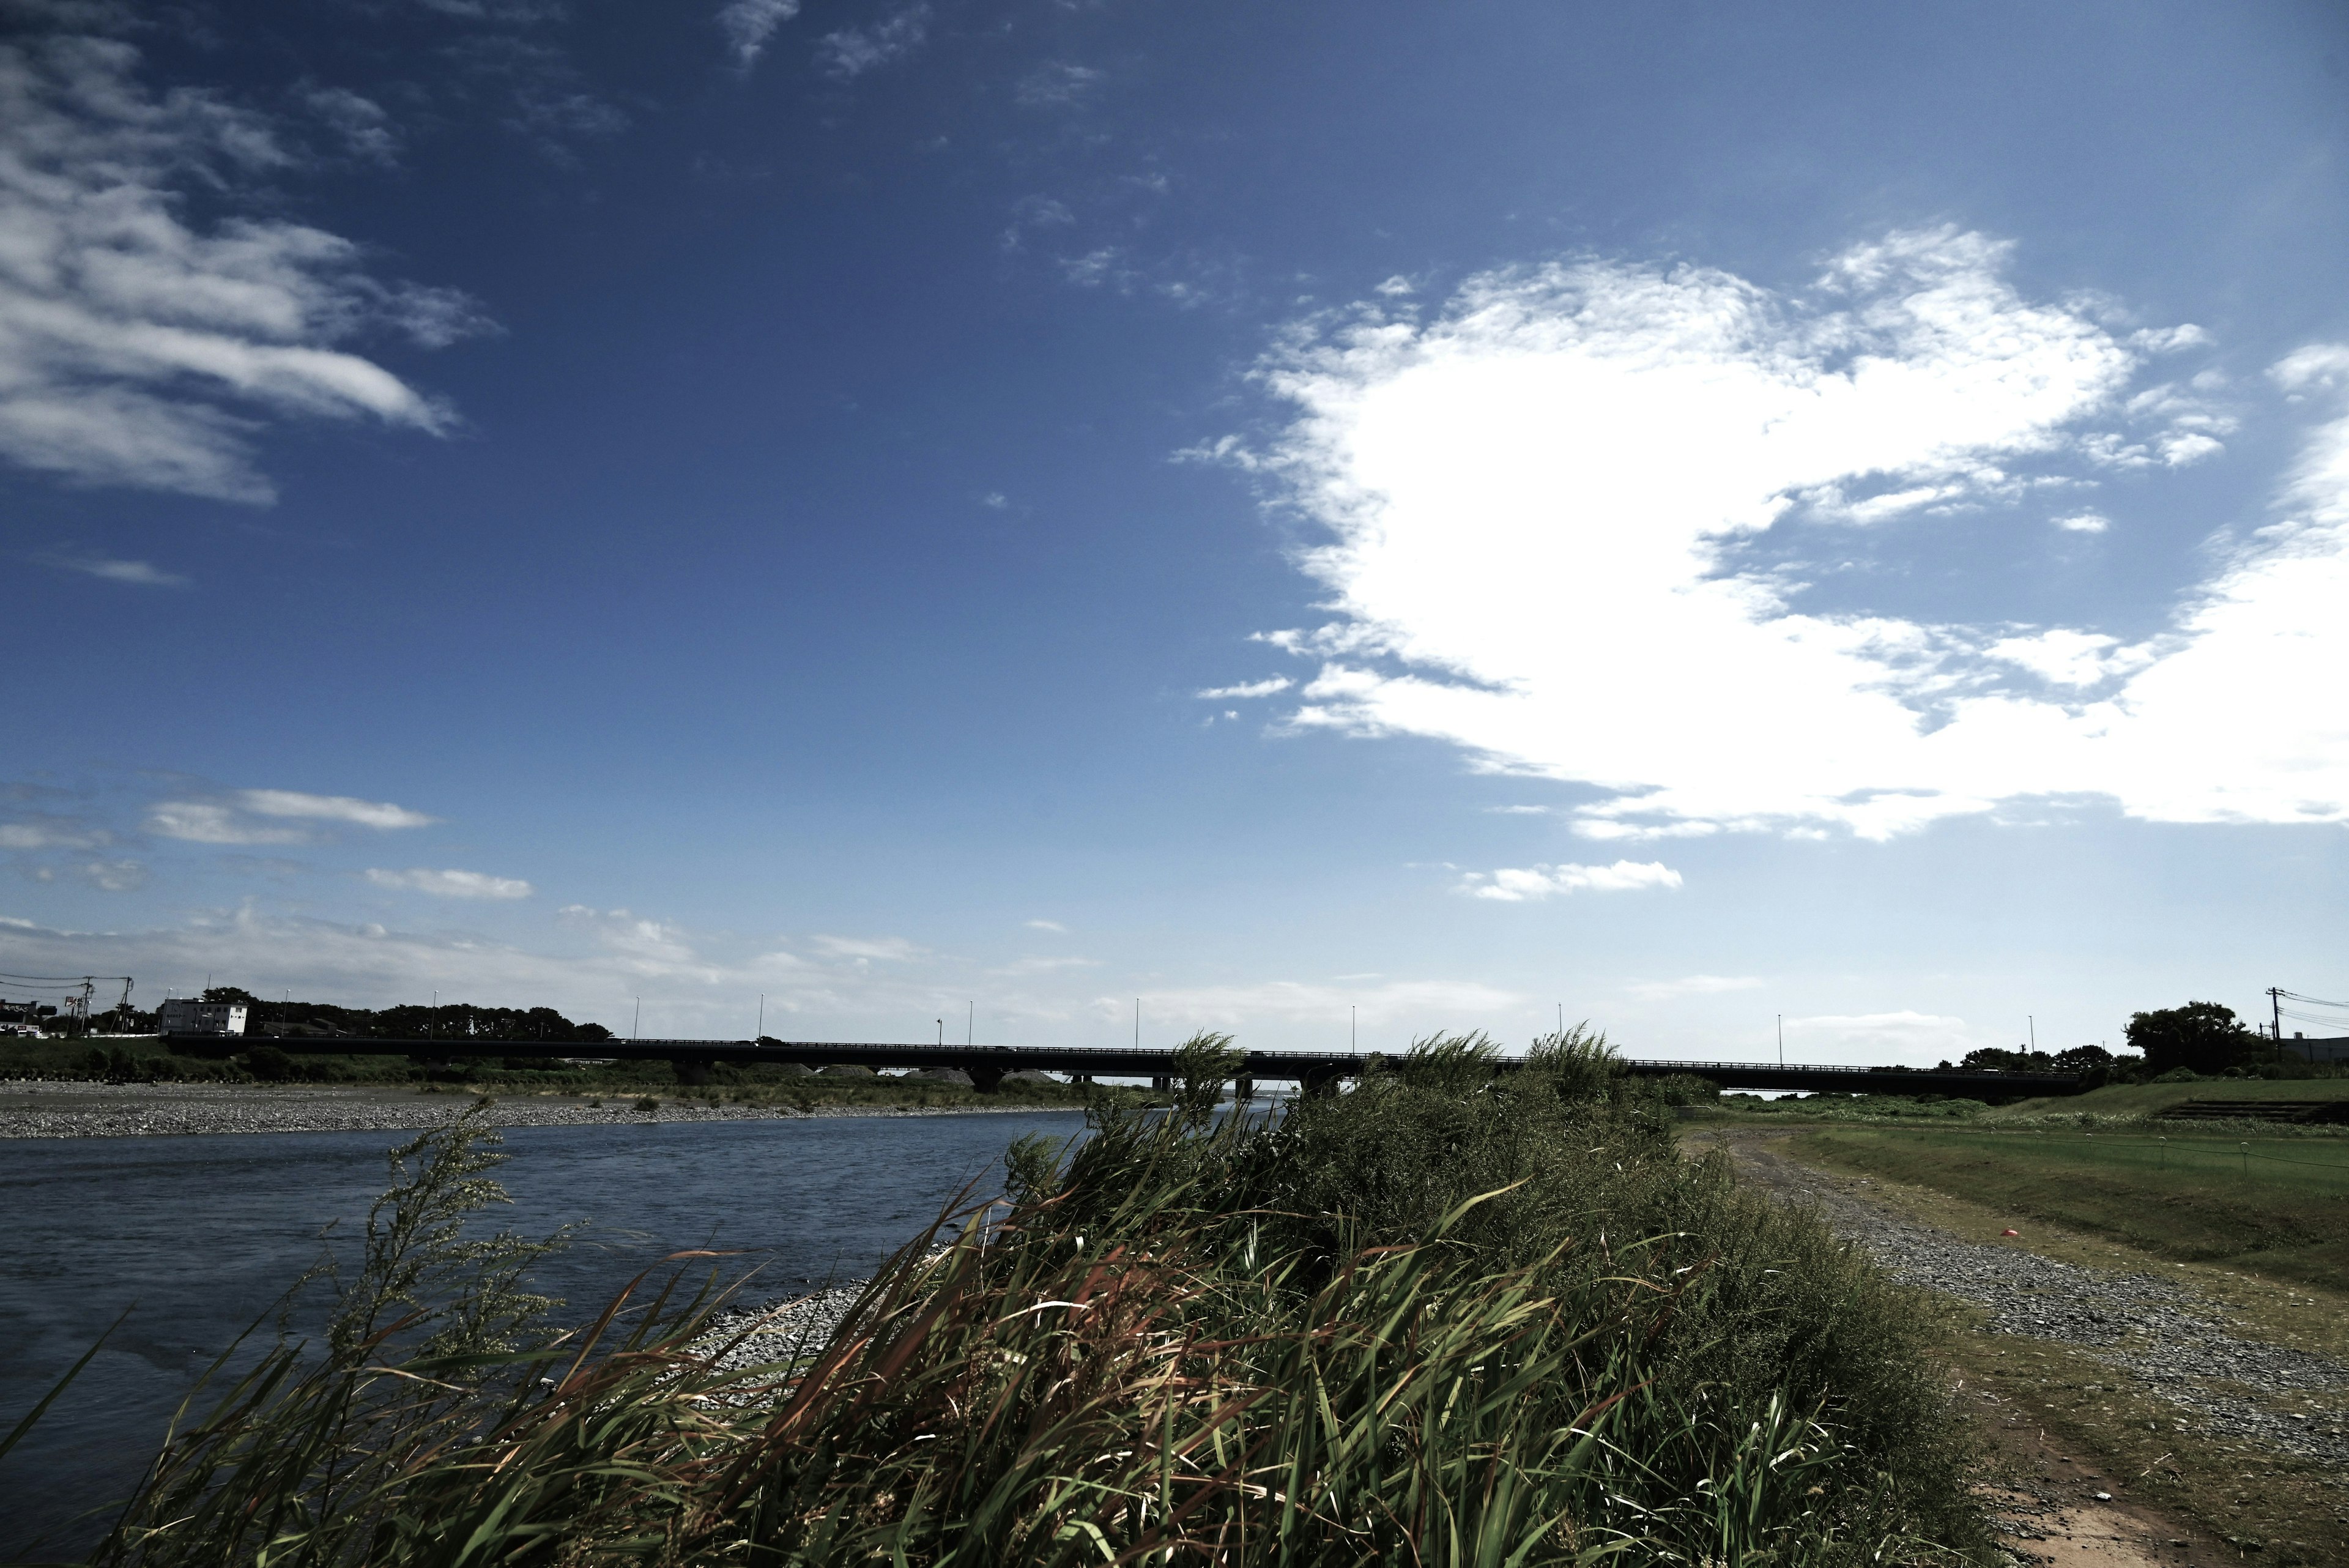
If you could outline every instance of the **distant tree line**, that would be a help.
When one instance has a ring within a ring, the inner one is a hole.
[[[2141,1080],[2182,1069],[2199,1075],[2255,1074],[2269,1076],[2302,1076],[2313,1070],[2266,1035],[2243,1024],[2230,1008],[2199,1000],[2171,1008],[2134,1012],[2125,1031],[2126,1043],[2136,1054],[2116,1054],[2096,1045],[2082,1045],[2050,1054],[1985,1047],[1967,1054],[1957,1065],[1964,1070],[2075,1072],[2103,1081]]]
[[[300,1000],[266,1000],[237,987],[221,986],[205,990],[202,1001],[245,1005],[247,1033],[294,1038],[477,1039],[592,1044],[612,1039],[611,1032],[600,1024],[574,1023],[553,1008],[484,1007],[460,1002],[432,1006],[405,1004],[379,1009],[349,1008]]]

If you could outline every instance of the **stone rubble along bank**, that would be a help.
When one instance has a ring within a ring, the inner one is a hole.
[[[2141,1272],[2123,1273],[2062,1262],[2018,1249],[1975,1242],[1899,1217],[1775,1152],[1744,1142],[1733,1148],[1742,1175],[1785,1199],[1816,1206],[1837,1234],[1863,1245],[1903,1282],[1944,1293],[1989,1312],[1989,1331],[2083,1347],[2139,1379],[2147,1392],[2178,1407],[2206,1433],[2252,1440],[2291,1455],[2337,1464],[2349,1463],[2349,1366],[2329,1357],[2233,1334],[2223,1322],[2230,1307],[2184,1284]],[[2293,1397],[2294,1411],[2275,1410],[2236,1390],[2243,1387]]]
[[[445,1125],[474,1104],[470,1094],[425,1095],[398,1089],[330,1086],[171,1084],[113,1085],[54,1081],[0,1084],[0,1138],[51,1138],[336,1131],[412,1131]],[[681,1104],[661,1096],[657,1111],[638,1111],[636,1093],[618,1093],[594,1108],[579,1098],[523,1096],[494,1099],[487,1119],[501,1127],[794,1119],[814,1116],[948,1116],[1035,1111],[1038,1106],[905,1107],[843,1106],[810,1109],[730,1105]]]

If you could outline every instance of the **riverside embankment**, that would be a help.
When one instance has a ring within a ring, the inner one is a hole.
[[[117,1085],[71,1081],[0,1083],[0,1138],[58,1138],[419,1130],[448,1124],[475,1102],[474,1094],[425,1092],[402,1086],[153,1083]],[[626,1094],[493,1096],[488,1123],[501,1128],[789,1120],[827,1117],[903,1117],[1035,1114],[1040,1107],[1030,1105],[875,1106],[713,1102]]]
[[[1819,1214],[1837,1233],[1874,1256],[1901,1280],[1959,1303],[1974,1319],[1956,1345],[1972,1407],[2011,1462],[2021,1555],[2033,1540],[2095,1536],[2161,1563],[2194,1563],[2258,1552],[2277,1564],[2349,1562],[2349,1365],[2337,1334],[2323,1332],[2342,1303],[2324,1293],[2235,1270],[2186,1265],[1919,1189],[1804,1162],[1785,1130],[1710,1130],[1691,1136],[1692,1146],[1724,1145],[1746,1182]]]

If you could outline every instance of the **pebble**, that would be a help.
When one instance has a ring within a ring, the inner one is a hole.
[[[1782,1158],[1751,1147],[1740,1150],[1742,1171],[1784,1197],[1816,1206],[1836,1233],[1868,1249],[1899,1280],[1961,1299],[1989,1313],[1989,1332],[2082,1347],[2141,1381],[2144,1390],[2185,1411],[2205,1433],[2252,1440],[2300,1458],[2349,1464],[2349,1365],[2316,1354],[2240,1336],[2227,1328],[2228,1305],[2178,1282],[2144,1273],[2098,1270],[2055,1261],[2017,1248],[1968,1241],[1950,1232],[1917,1224],[1840,1190],[1824,1178]],[[2249,1393],[2296,1395],[2297,1412],[2273,1410]]]
[[[416,1130],[445,1125],[475,1103],[471,1094],[425,1095],[399,1089],[332,1086],[189,1084],[108,1084],[55,1081],[0,1084],[0,1137],[39,1138],[174,1136],[285,1132]],[[637,1094],[606,1096],[599,1107],[582,1098],[527,1096],[494,1099],[487,1120],[498,1127],[792,1119],[840,1116],[947,1116],[1035,1110],[1037,1106],[968,1107],[820,1106],[804,1112],[792,1107],[685,1102],[657,1095],[657,1110],[636,1110]]]

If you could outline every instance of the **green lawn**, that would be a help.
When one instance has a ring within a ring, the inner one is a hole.
[[[2149,1116],[2187,1100],[2330,1100],[2349,1098],[2349,1078],[2313,1078],[2294,1080],[2207,1079],[2189,1083],[2116,1085],[2075,1096],[2036,1098],[1992,1110],[1986,1120],[2032,1116],[2051,1113],[2083,1112],[2113,1116]]]
[[[1824,1128],[1803,1135],[1795,1146],[1804,1158],[1931,1189],[2027,1219],[2118,1239],[2150,1253],[2190,1262],[2231,1263],[2263,1273],[2339,1289],[2349,1288],[2349,1141],[2210,1136],[1988,1130],[1868,1127]]]

